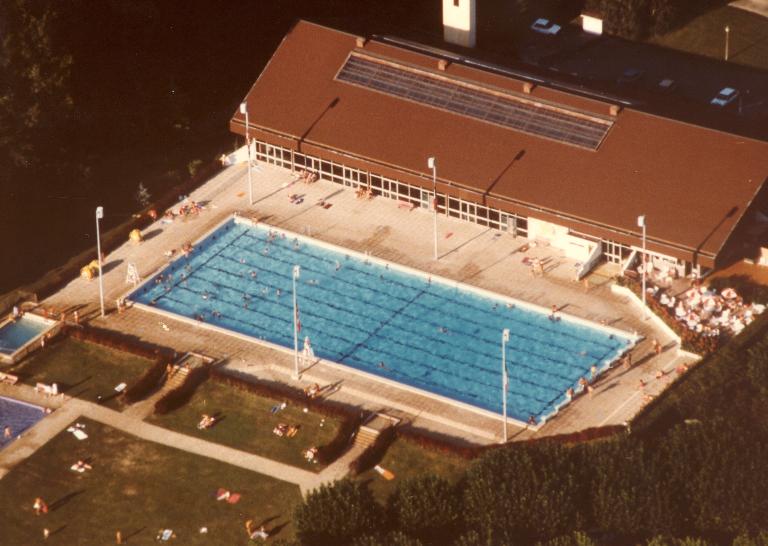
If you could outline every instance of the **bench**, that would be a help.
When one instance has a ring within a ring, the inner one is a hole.
[[[416,205],[408,201],[398,200],[398,208],[404,208],[409,210],[413,210],[416,206]]]

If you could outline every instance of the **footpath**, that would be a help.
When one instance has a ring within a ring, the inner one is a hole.
[[[361,454],[362,450],[359,446],[352,447],[336,461],[319,473],[315,473],[250,453],[176,432],[143,421],[146,411],[131,411],[131,407],[122,413],[94,403],[61,395],[50,397],[37,392],[31,386],[23,385],[9,386],[0,384],[0,395],[52,409],[51,413],[25,432],[21,437],[0,451],[0,479],[51,439],[81,417],[102,423],[144,440],[161,444],[197,455],[213,459],[297,485],[304,495],[324,484],[341,479],[348,474],[349,464]]]

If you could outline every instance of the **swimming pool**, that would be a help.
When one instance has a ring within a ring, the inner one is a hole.
[[[0,396],[0,450],[25,431],[44,417],[45,415],[43,408],[8,398]],[[10,427],[11,438],[6,438],[4,434],[5,427]]]
[[[565,391],[588,373],[593,363],[602,369],[632,345],[632,335],[565,317],[553,322],[546,312],[526,304],[422,274],[407,273],[404,268],[239,219],[229,220],[198,243],[190,256],[177,258],[159,274],[134,290],[128,299],[158,309],[287,347],[293,348],[292,270],[295,263],[302,268],[297,288],[301,338],[309,337],[316,356],[492,412],[501,413],[501,329],[511,329],[506,355],[509,372],[508,415],[519,420],[547,417],[564,398]]]
[[[20,317],[14,320],[8,319],[0,324],[0,362],[15,363],[32,349],[31,345],[43,335],[49,332],[56,327],[56,321],[26,312]]]

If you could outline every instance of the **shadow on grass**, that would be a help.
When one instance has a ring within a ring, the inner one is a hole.
[[[64,506],[74,498],[86,492],[85,488],[80,490],[74,491],[67,494],[49,505],[49,510],[54,511]]]
[[[57,534],[63,531],[67,526],[67,524],[65,524],[50,532],[49,537],[52,537]]]
[[[134,531],[127,533],[123,538],[123,542],[128,542],[131,538],[136,536],[143,532],[146,528],[146,526],[144,526]]]

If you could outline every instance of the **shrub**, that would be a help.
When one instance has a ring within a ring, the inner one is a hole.
[[[125,401],[129,404],[139,401],[149,395],[159,384],[165,372],[167,364],[166,360],[158,359],[148,368],[144,372],[134,383],[127,388],[123,394]]]
[[[379,434],[372,444],[367,447],[360,455],[359,457],[350,463],[349,468],[353,475],[358,475],[374,467],[382,458],[396,437],[396,431],[395,427],[390,426]]]
[[[183,383],[177,387],[169,391],[155,403],[154,412],[160,415],[168,413],[184,405],[190,398],[200,384],[208,378],[210,371],[209,366],[203,365],[191,369]]]
[[[389,519],[395,527],[419,539],[426,544],[444,545],[449,542],[463,526],[461,495],[446,479],[428,475],[405,480],[399,485],[388,501],[388,508]]]
[[[348,544],[356,538],[368,535],[376,535],[383,518],[383,509],[375,500],[372,494],[365,485],[359,482],[347,479],[328,485],[323,485],[309,494],[303,502],[296,507],[294,517],[298,537],[304,546],[334,546]]]
[[[364,417],[363,413],[358,413],[353,416],[345,418],[341,423],[334,439],[326,445],[318,447],[317,458],[320,463],[326,465],[334,461],[341,456],[348,446],[354,434],[357,430],[362,422]]]

